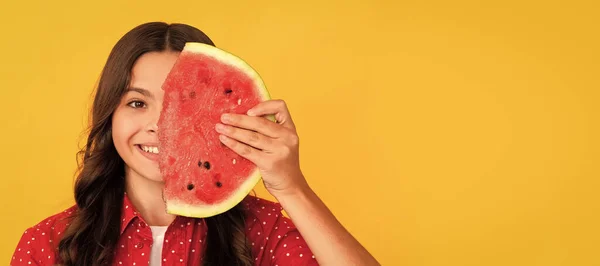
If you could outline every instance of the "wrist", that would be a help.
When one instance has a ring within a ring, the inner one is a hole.
[[[300,184],[285,190],[276,191],[272,192],[272,194],[277,200],[279,202],[283,204],[286,202],[288,202],[301,199],[303,198],[307,198],[313,192],[307,182],[303,182]]]

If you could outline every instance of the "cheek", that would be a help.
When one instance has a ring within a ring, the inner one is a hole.
[[[131,138],[138,132],[139,126],[135,123],[135,119],[128,115],[126,111],[120,110],[116,110],[113,116],[112,123],[112,135],[114,143],[117,148],[125,146],[129,146],[129,142]]]

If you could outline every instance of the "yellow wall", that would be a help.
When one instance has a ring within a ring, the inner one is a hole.
[[[153,20],[190,23],[206,31],[218,45],[243,57],[261,72],[273,96],[287,100],[300,131],[302,167],[311,184],[350,231],[385,265],[600,265],[599,134],[599,6],[593,2],[569,1],[492,1],[501,3],[481,4],[488,1],[403,1],[211,1],[180,1],[176,6],[165,1],[110,1],[41,1],[31,2],[3,1],[0,5],[2,36],[0,43],[0,140],[3,183],[1,187],[0,264],[8,262],[23,229],[72,204],[71,193],[77,143],[86,120],[86,110],[92,89],[111,47],[124,32],[141,23]],[[258,195],[267,196],[261,188]]]

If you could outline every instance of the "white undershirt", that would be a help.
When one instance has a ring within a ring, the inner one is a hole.
[[[153,242],[151,249],[150,256],[150,266],[161,266],[162,264],[161,260],[162,254],[162,249],[164,240],[164,236],[168,226],[150,226],[152,232]]]

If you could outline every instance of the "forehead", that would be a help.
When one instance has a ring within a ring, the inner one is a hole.
[[[134,64],[131,74],[131,87],[138,87],[153,91],[160,91],[162,84],[176,61],[179,54],[178,52],[168,51],[161,52],[148,52],[139,57]]]

